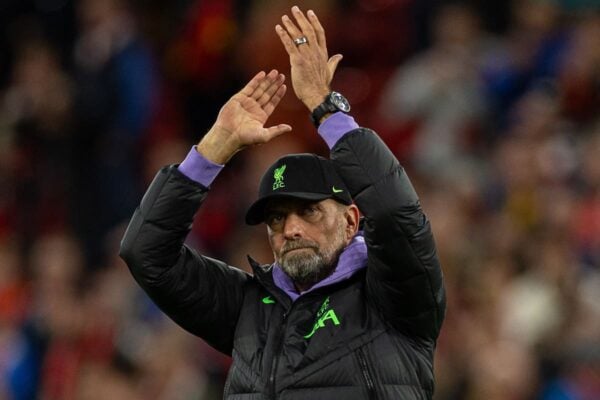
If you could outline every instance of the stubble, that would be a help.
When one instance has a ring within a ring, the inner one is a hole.
[[[334,271],[340,254],[345,246],[345,230],[343,224],[340,223],[334,236],[328,245],[319,248],[318,244],[312,241],[304,239],[300,239],[286,242],[281,249],[280,256],[277,260],[283,271],[299,286],[310,287],[328,276]]]

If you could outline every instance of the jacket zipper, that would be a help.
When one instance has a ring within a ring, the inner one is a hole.
[[[268,398],[276,400],[276,375],[278,367],[281,349],[282,349],[285,333],[287,329],[287,318],[291,312],[294,307],[298,305],[302,301],[298,301],[292,303],[289,309],[283,314],[282,321],[282,328],[278,335],[277,342],[277,346],[273,354],[273,358],[271,369],[269,376],[269,394]],[[310,294],[304,297],[308,298]]]
[[[358,348],[356,352],[357,356],[360,366],[363,377],[367,387],[368,395],[370,400],[377,400],[378,396],[375,387],[374,381],[369,370],[367,362],[363,352],[362,348]]]
[[[289,315],[289,311],[283,314],[282,324],[282,328],[277,339],[277,346],[273,354],[274,360],[273,360],[270,374],[269,379],[269,387],[270,394],[269,398],[276,399],[276,384],[275,377],[277,370],[279,362],[280,354],[282,347],[286,329],[287,327],[287,316]]]

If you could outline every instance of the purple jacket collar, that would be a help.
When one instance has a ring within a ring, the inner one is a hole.
[[[298,293],[292,280],[280,267],[277,263],[273,264],[272,274],[275,285],[281,289],[294,301],[302,295],[318,288],[326,286],[348,279],[358,271],[366,267],[367,255],[367,250],[364,238],[360,231],[352,240],[348,246],[344,249],[340,255],[337,266],[332,274],[316,284],[306,291]]]

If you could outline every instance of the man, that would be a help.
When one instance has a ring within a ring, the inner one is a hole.
[[[245,221],[250,224],[265,223],[276,263],[265,267],[252,262],[253,276],[220,262],[197,254],[183,244],[194,216],[219,170],[236,152],[247,146],[265,142],[292,129],[286,125],[264,128],[264,124],[286,91],[283,76],[276,71],[258,74],[223,106],[213,127],[180,165],[167,167],[159,172],[135,213],[123,240],[121,252],[137,281],[173,320],[234,359],[223,396],[228,399],[432,399],[433,390],[433,353],[445,311],[445,294],[431,231],[412,186],[397,160],[374,132],[359,127],[346,113],[350,109],[340,94],[331,94],[329,85],[341,56],[328,58],[323,28],[312,11],[305,14],[295,6],[292,11],[295,21],[285,15],[275,29],[290,57],[292,82],[297,97],[306,105],[321,135],[331,149],[331,160],[307,154],[285,156],[270,167],[261,180],[258,200],[249,208]],[[359,228],[359,209],[364,215],[364,233]]]

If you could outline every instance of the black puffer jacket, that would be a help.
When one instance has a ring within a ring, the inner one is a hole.
[[[365,218],[364,232],[368,251],[368,266],[350,279],[306,293],[293,303],[285,293],[275,285],[269,268],[253,264],[254,275],[250,275],[219,261],[200,255],[183,244],[197,210],[207,193],[207,189],[185,177],[173,166],[162,169],[152,183],[130,223],[122,243],[121,254],[135,278],[164,312],[184,328],[233,358],[224,397],[228,399],[431,399],[433,392],[433,354],[445,311],[445,295],[440,268],[429,223],[421,210],[417,196],[402,167],[374,132],[361,128],[347,133],[333,148],[331,156]]]

